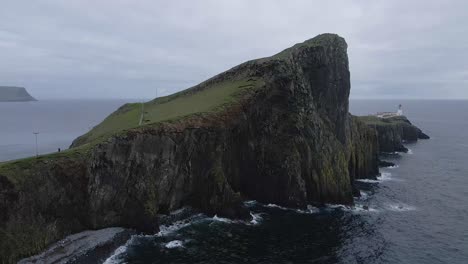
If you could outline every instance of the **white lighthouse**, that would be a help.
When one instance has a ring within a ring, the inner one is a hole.
[[[403,114],[402,106],[403,105],[399,104],[399,107],[397,111],[397,116],[402,116]]]

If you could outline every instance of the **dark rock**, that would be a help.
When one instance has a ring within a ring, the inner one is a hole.
[[[420,132],[418,135],[418,139],[430,139],[430,137],[426,134],[421,131]]]
[[[417,127],[412,124],[405,116],[397,116],[389,118],[380,118],[373,116],[358,117],[371,128],[375,129],[377,131],[380,151],[389,153],[396,152],[402,152],[407,153],[408,149],[402,143],[415,142],[419,139],[427,139],[430,137],[425,134]]]
[[[46,251],[38,255],[24,259],[18,262],[19,264],[36,263],[76,264],[81,263],[85,264],[92,263],[103,263],[112,252],[127,241],[135,232],[131,230],[120,228],[108,228],[100,230],[81,232],[67,237],[50,246]]]
[[[396,165],[394,163],[382,160],[379,160],[379,167],[392,167]]]

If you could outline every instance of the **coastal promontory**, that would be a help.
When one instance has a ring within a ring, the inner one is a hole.
[[[336,34],[323,34],[304,42],[297,44],[273,56],[245,62],[186,90],[141,104],[137,103],[124,105],[87,133],[75,140],[69,150],[58,153],[0,164],[0,254],[6,263],[38,253],[51,243],[71,234],[85,230],[119,226],[134,229],[140,232],[157,232],[160,216],[187,206],[207,214],[236,218],[250,218],[249,210],[243,206],[243,201],[248,200],[299,208],[312,204],[318,206],[329,203],[353,205],[353,196],[359,195],[354,183],[357,178],[374,178],[379,172],[379,136],[384,135],[373,126],[349,114],[350,75],[346,41]]]
[[[8,86],[0,86],[0,102],[21,102],[32,101],[36,101],[36,99],[29,94],[26,89],[22,87]]]

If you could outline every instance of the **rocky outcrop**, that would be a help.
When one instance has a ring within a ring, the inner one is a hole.
[[[210,213],[235,217],[247,215],[240,206],[242,199],[253,199],[263,202],[298,207],[313,203],[353,203],[353,178],[372,176],[377,173],[377,146],[375,133],[348,114],[348,97],[350,88],[346,44],[343,39],[335,35],[321,35],[313,40],[273,57],[244,63],[208,81],[212,83],[241,78],[261,78],[266,85],[247,95],[241,102],[215,114],[193,116],[172,122],[133,130],[99,145],[94,151],[90,163],[90,187],[91,219],[96,226],[109,225],[134,225],[151,229],[157,213],[168,212],[189,204]],[[137,224],[135,218],[144,221]]]
[[[0,86],[0,102],[17,102],[32,101],[36,101],[36,99],[31,96],[26,90],[26,89],[22,87],[4,86]]]
[[[0,263],[12,263],[23,257],[35,254],[43,250],[48,244],[69,234],[89,229],[88,197],[87,193],[88,183],[88,177],[85,159],[78,154],[71,157],[47,157],[33,158],[0,165],[0,208],[5,210],[0,210]]]
[[[382,152],[407,152],[408,150],[403,144],[407,142],[414,142],[420,139],[429,139],[429,136],[422,132],[419,128],[415,126],[404,116],[397,116],[389,118],[380,118],[373,116],[366,116],[358,118],[362,121],[367,124],[370,128],[374,128],[378,132],[379,150]]]
[[[110,254],[122,244],[126,242],[134,232],[134,231],[121,228],[107,228],[102,230],[92,231],[84,231],[67,237],[50,246],[46,251],[38,255],[24,259],[18,262],[18,264],[39,263],[54,263],[58,264],[75,263],[103,263]]]
[[[48,244],[73,232],[116,226],[129,227],[148,232],[157,232],[158,216],[188,205],[208,213],[234,217],[250,217],[241,202],[246,199],[300,208],[309,204],[337,203],[352,204],[355,191],[353,185],[356,178],[374,177],[378,172],[378,157],[380,137],[378,131],[348,113],[348,100],[350,85],[346,41],[337,35],[324,34],[288,49],[274,56],[244,63],[176,96],[191,96],[202,91],[241,80],[250,88],[236,94],[236,100],[209,113],[203,112],[120,131],[98,142],[87,141],[92,135],[78,139],[70,151],[55,155],[0,165],[0,208],[10,208],[1,215],[0,247],[2,259],[6,262],[37,253]],[[119,111],[132,111],[130,106]],[[257,85],[247,85],[255,80]]]

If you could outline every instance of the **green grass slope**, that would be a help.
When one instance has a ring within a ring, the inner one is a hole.
[[[77,139],[74,146],[79,146],[89,143],[99,141],[110,136],[128,129],[139,127],[142,111],[143,115],[142,125],[150,125],[183,117],[198,113],[210,113],[218,111],[237,101],[242,93],[250,89],[254,89],[263,85],[263,81],[258,78],[247,78],[238,80],[226,80],[202,87],[197,86],[169,96],[163,97],[144,103],[143,108],[141,103],[126,104],[109,116],[101,123],[86,134]]]
[[[358,116],[358,119],[368,125],[390,126],[400,123],[406,123],[406,124],[410,121],[404,116],[398,116],[387,118],[380,118],[376,116],[372,115],[367,115],[369,116]]]

